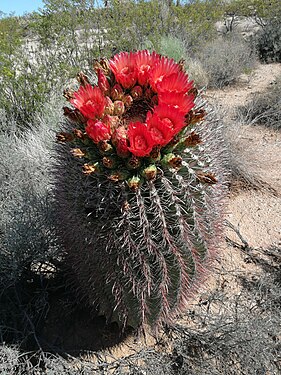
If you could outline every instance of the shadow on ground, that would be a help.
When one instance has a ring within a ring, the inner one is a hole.
[[[131,333],[131,329],[121,330],[116,323],[107,323],[105,317],[77,302],[73,293],[65,288],[65,282],[59,275],[51,280],[45,279],[41,276],[30,273],[27,278],[25,274],[19,282],[2,292],[0,296],[0,344],[18,345],[24,352],[41,350],[62,355],[78,356],[86,352],[110,348],[120,343]]]

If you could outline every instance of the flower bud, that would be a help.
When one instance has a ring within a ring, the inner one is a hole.
[[[145,99],[150,100],[154,94],[153,90],[151,88],[147,88],[144,93],[144,95]]]
[[[110,93],[112,100],[121,100],[124,94],[122,87],[118,84],[115,84],[111,90],[111,93]]]
[[[123,102],[124,101],[116,100],[114,103],[114,115],[119,116],[123,115],[125,111],[125,106]]]
[[[128,158],[130,155],[130,151],[128,149],[128,140],[126,138],[122,138],[118,140],[116,144],[116,152],[119,157],[124,158]]]
[[[134,86],[131,90],[131,95],[133,99],[138,99],[142,97],[143,95],[143,91],[142,87],[137,85],[138,86]]]
[[[103,122],[102,121],[88,120],[87,125],[85,129],[88,136],[90,138],[96,143],[98,143],[101,141],[109,140],[111,137],[111,131],[110,126],[109,126]]]
[[[98,74],[98,85],[101,90],[105,96],[110,94],[110,85],[107,78],[104,73],[101,69],[98,69],[97,76]]]
[[[145,179],[151,181],[149,180],[154,180],[156,178],[157,174],[157,166],[156,168],[155,164],[151,164],[142,171],[142,175]]]
[[[136,191],[140,188],[142,182],[140,178],[136,176],[132,176],[134,177],[128,179],[127,182],[128,186],[131,190]]]
[[[105,97],[106,103],[104,111],[104,114],[107,115],[113,115],[114,111],[114,105],[112,101],[109,96],[107,96]]]
[[[131,95],[125,95],[122,100],[124,103],[126,107],[130,107],[132,105],[133,101],[133,99]]]
[[[158,97],[159,96],[155,95],[151,98],[151,104],[154,106],[158,105]]]

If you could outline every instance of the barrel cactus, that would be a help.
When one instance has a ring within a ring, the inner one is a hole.
[[[156,329],[170,322],[178,314],[184,311],[190,298],[205,277],[211,261],[216,253],[220,243],[225,191],[225,152],[218,122],[185,72],[183,62],[177,63],[171,59],[146,50],[133,53],[122,52],[109,60],[95,61],[94,68],[97,83],[82,73],[78,74],[79,89],[65,91],[65,96],[72,106],[63,108],[67,119],[63,131],[57,135],[58,140],[55,173],[55,192],[58,214],[58,231],[66,251],[65,261],[69,270],[69,276],[79,298],[106,316],[108,321],[118,321],[123,327],[130,326],[140,329],[146,325]]]

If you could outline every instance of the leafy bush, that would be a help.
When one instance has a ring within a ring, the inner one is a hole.
[[[202,64],[205,71],[206,71],[209,78],[209,87],[221,88],[234,82],[241,73],[249,71],[254,66],[255,60],[255,55],[252,50],[243,39],[237,36],[233,36],[228,38],[219,38],[202,47],[198,57]]]
[[[258,36],[257,41],[257,48],[260,60],[265,63],[272,62],[281,62],[281,22],[279,18],[271,20],[263,27]]]
[[[255,96],[243,106],[237,108],[237,117],[240,117],[244,123],[260,124],[276,129],[281,129],[281,76],[279,76],[274,83],[267,88],[265,92],[253,95]]]

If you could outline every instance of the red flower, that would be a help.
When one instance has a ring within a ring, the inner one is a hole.
[[[102,115],[106,105],[106,101],[104,97],[102,92],[99,87],[92,87],[89,83],[84,86],[80,86],[79,90],[73,94],[74,98],[70,100],[70,103],[74,105],[86,118],[90,119],[94,119]]]
[[[195,105],[194,100],[194,96],[192,95],[184,95],[180,93],[167,92],[165,93],[159,93],[158,96],[158,100],[159,104],[165,104],[173,106],[181,111],[185,113],[188,113],[194,106]]]
[[[188,79],[188,75],[186,74],[182,71],[176,73],[174,73],[167,76],[163,77],[164,78],[156,83],[157,92],[160,93],[168,93],[166,92],[180,93],[184,94],[193,87],[193,81],[189,81]]]
[[[135,56],[131,51],[130,53],[126,52],[122,52],[119,54],[114,56],[113,59],[109,60],[109,64],[112,71],[115,77],[116,81],[120,84],[125,88],[129,88],[133,86],[136,82],[137,78],[137,72],[135,64]]]
[[[85,129],[88,136],[96,143],[103,141],[109,140],[111,137],[111,133],[110,126],[100,121],[96,121],[91,119],[87,121],[87,125]]]
[[[172,136],[173,136],[179,132],[185,125],[185,113],[180,110],[180,109],[170,105],[165,104],[161,104],[154,108],[153,116],[156,115],[160,118],[160,120],[166,124],[170,127],[172,132]]]
[[[146,156],[148,156],[152,150],[152,148],[154,144],[151,134],[145,124],[140,122],[135,122],[137,123],[130,123],[128,127],[128,136],[130,145],[129,149],[133,155],[141,157]]]
[[[180,68],[178,64],[172,59],[165,57],[161,57],[159,61],[153,66],[149,72],[149,82],[154,91],[157,92],[157,84],[163,80],[163,78],[172,74],[180,72]]]
[[[104,70],[98,69],[97,75],[98,77],[98,86],[103,93],[105,95],[109,95],[110,91],[110,85],[107,78],[106,77],[103,71]]]
[[[169,143],[173,136],[173,126],[167,121],[160,119],[160,118],[156,113],[152,114],[150,111],[147,115],[147,120],[146,118],[148,128],[150,132],[155,145],[159,145],[163,146]]]
[[[149,75],[152,66],[154,66],[160,59],[160,55],[156,54],[153,50],[152,54],[147,50],[144,50],[136,52],[135,57],[136,66],[137,70],[137,79],[139,84],[143,86],[147,84],[150,76]]]

